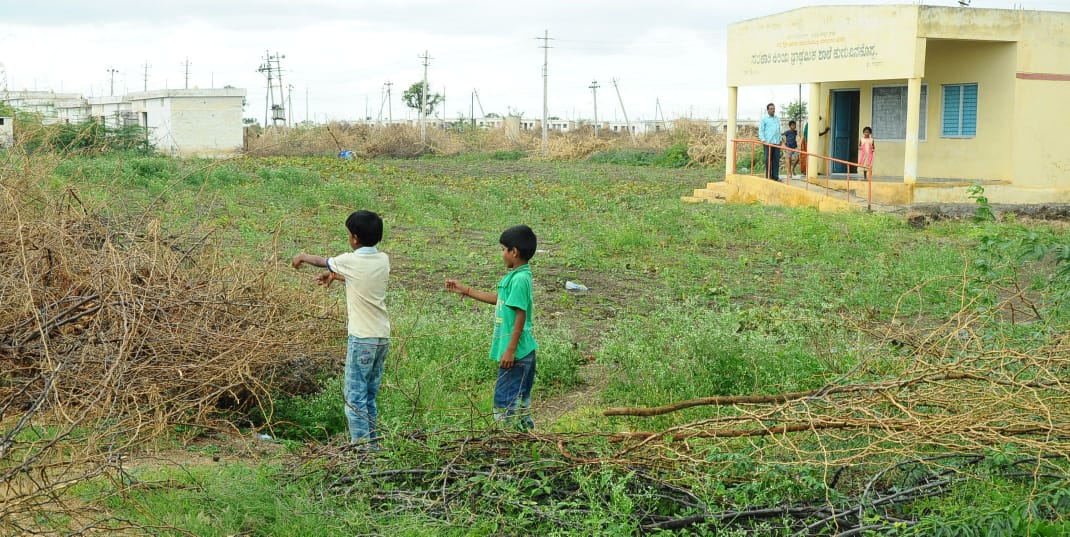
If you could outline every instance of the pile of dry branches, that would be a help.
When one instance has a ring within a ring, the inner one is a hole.
[[[0,436],[0,521],[17,526],[23,520],[47,511],[63,487],[117,468],[122,458],[178,425],[220,427],[219,412],[261,406],[269,414],[271,391],[299,388],[302,366],[311,373],[330,354],[324,349],[307,349],[308,342],[330,343],[324,328],[337,326],[308,318],[300,309],[301,299],[265,275],[277,273],[272,266],[234,265],[212,249],[204,237],[174,237],[163,231],[159,222],[146,218],[117,220],[82,204],[74,190],[52,194],[35,187],[49,175],[47,157],[11,158],[0,162]]]
[[[1045,322],[1037,317],[1041,309],[1031,306],[1021,290],[994,308],[981,308],[971,301],[956,315],[938,327],[926,328],[895,321],[888,323],[854,323],[854,328],[878,342],[860,364],[835,382],[811,391],[772,395],[713,397],[679,402],[656,408],[608,409],[606,416],[653,416],[702,405],[725,409],[717,415],[658,432],[630,433],[631,451],[654,441],[685,442],[700,439],[763,438],[751,444],[756,453],[783,459],[783,454],[809,454],[798,462],[843,465],[896,454],[912,455],[933,450],[964,453],[1012,442],[1025,452],[1041,455],[1070,452],[1070,386],[1064,378],[1070,370],[1070,336],[1065,327],[1036,330],[1028,349],[1000,337],[1013,327],[996,314],[1009,311],[1032,312],[1027,317],[1019,313],[1015,322],[1033,324]]]

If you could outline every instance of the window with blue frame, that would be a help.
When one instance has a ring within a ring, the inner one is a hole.
[[[967,138],[976,136],[977,121],[978,85],[974,84],[961,84],[943,85],[943,92],[942,137]]]

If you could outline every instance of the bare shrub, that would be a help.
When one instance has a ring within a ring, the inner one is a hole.
[[[327,329],[338,324],[313,321],[303,311],[307,297],[275,281],[273,263],[259,267],[236,264],[214,249],[207,237],[173,236],[148,217],[116,219],[83,204],[73,189],[60,194],[40,190],[58,161],[48,156],[26,158],[11,154],[0,162],[0,429],[0,526],[2,534],[25,534],[51,512],[64,514],[48,523],[68,526],[77,533],[79,524],[93,524],[70,505],[59,505],[61,489],[96,476],[122,477],[122,460],[165,433],[174,435],[174,425],[230,429],[218,411],[260,408],[264,415],[271,415],[270,393],[298,389],[293,373],[300,365],[321,364],[329,354]]]
[[[524,130],[512,135],[505,128],[487,129],[463,125],[451,125],[445,128],[429,124],[426,129],[427,143],[422,143],[418,126],[402,125],[380,126],[339,122],[313,127],[270,129],[248,141],[247,154],[261,156],[313,156],[333,155],[347,149],[362,157],[414,158],[429,154],[448,156],[472,153],[489,153],[499,151],[524,151],[534,159],[575,161],[588,159],[596,153],[617,150],[636,150],[652,153],[662,152],[675,144],[687,144],[691,165],[708,166],[723,165],[726,139],[722,131],[713,129],[704,121],[675,120],[673,126],[637,136],[634,140],[625,132],[609,132],[602,128],[595,138],[592,125],[581,125],[568,132],[549,132],[546,154],[542,152],[541,130]]]

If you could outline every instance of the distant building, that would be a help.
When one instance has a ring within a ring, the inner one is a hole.
[[[236,88],[216,89],[169,89],[132,93],[127,95],[132,113],[136,114],[138,124],[147,128],[151,142],[155,145],[158,151],[178,156],[216,157],[233,155],[240,152],[243,142],[242,107],[247,90]]]
[[[49,91],[11,91],[0,93],[0,100],[20,111],[40,114],[43,124],[66,123],[78,123],[92,119],[110,128],[141,126],[146,128],[151,142],[161,152],[176,156],[218,157],[240,153],[243,141],[242,111],[246,90],[235,88],[216,89],[169,89],[132,93],[120,96],[93,97],[88,100],[77,94],[66,94]]]
[[[132,102],[125,96],[92,97],[88,101],[90,110],[88,115],[106,127],[114,129],[126,126],[139,124],[138,117],[132,110]]]
[[[8,104],[19,111],[37,114],[41,117],[43,124],[52,124],[60,122],[67,122],[76,123],[88,116],[88,106],[85,99],[80,94],[72,93],[58,93],[51,91],[33,91],[23,90],[0,92],[0,100]]]
[[[0,149],[6,149],[11,148],[14,144],[14,132],[13,130],[14,118],[10,117],[0,116]]]

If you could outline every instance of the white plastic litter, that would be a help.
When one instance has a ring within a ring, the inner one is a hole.
[[[585,285],[570,281],[565,281],[565,289],[568,290],[584,292],[589,291],[589,288]]]

